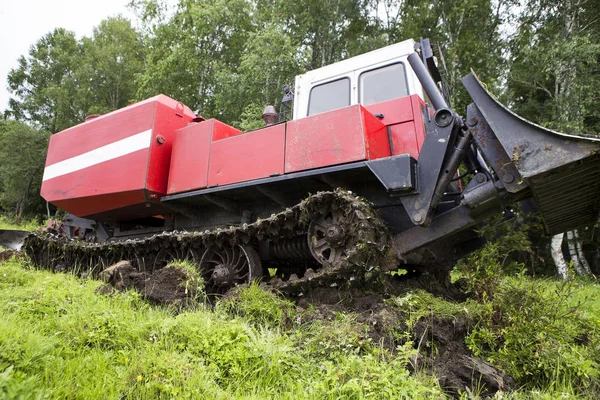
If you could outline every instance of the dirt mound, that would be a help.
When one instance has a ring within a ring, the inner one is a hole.
[[[430,318],[423,318],[417,322],[411,333],[412,338],[419,348],[426,350],[425,366],[436,374],[442,387],[449,393],[454,394],[467,389],[478,393],[482,396],[490,396],[499,391],[507,392],[515,388],[515,383],[513,379],[497,369],[491,364],[479,358],[473,356],[466,346],[464,340],[469,331],[471,323],[464,318],[439,318],[434,316]]]
[[[435,316],[419,319],[410,329],[407,323],[407,315],[397,306],[384,301],[391,296],[405,293],[416,288],[423,288],[418,280],[407,280],[399,283],[387,282],[383,294],[366,292],[359,289],[342,290],[331,288],[316,288],[298,301],[299,311],[313,310],[307,318],[332,319],[340,312],[355,314],[357,322],[369,326],[368,334],[374,342],[381,344],[393,352],[410,339],[419,352],[411,361],[410,367],[414,369],[426,369],[435,374],[448,394],[455,396],[467,390],[478,393],[482,396],[490,396],[499,391],[507,392],[515,388],[514,380],[484,360],[473,356],[465,344],[465,337],[473,326],[472,321],[465,318],[439,318]],[[465,297],[460,292],[453,288],[444,289],[436,286],[433,291],[438,296],[453,299]]]
[[[0,249],[0,261],[7,261],[14,255],[19,253],[13,250],[7,250],[1,251]]]
[[[192,284],[193,279],[185,269],[174,267],[166,267],[156,271],[152,274],[144,272],[139,272],[127,261],[120,261],[100,273],[100,276],[107,284],[98,288],[96,292],[104,294],[110,293],[116,290],[121,291],[132,288],[141,293],[144,298],[151,302],[161,304],[167,304],[179,306],[193,304],[198,293],[197,285]]]

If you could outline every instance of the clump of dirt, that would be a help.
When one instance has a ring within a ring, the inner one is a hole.
[[[0,249],[0,261],[7,261],[14,255],[19,253],[13,250],[9,250],[1,251]]]
[[[488,362],[473,356],[466,346],[464,340],[469,331],[471,324],[466,318],[440,318],[433,316],[429,318],[422,318],[416,324],[411,333],[413,340],[422,349],[426,349],[425,366],[436,374],[442,387],[451,394],[456,394],[460,391],[464,392],[468,387],[472,392],[475,387],[481,396],[491,396],[500,391],[506,392],[515,388],[515,381]]]
[[[412,369],[426,369],[437,376],[440,383],[447,393],[454,396],[467,390],[475,391],[483,396],[490,396],[499,391],[507,392],[515,388],[514,380],[484,360],[473,356],[465,344],[465,339],[474,323],[466,318],[439,318],[435,316],[419,319],[410,329],[407,323],[407,314],[394,304],[384,301],[392,296],[401,295],[417,288],[424,289],[421,278],[401,281],[390,280],[384,283],[377,294],[356,288],[345,290],[334,288],[315,288],[297,301],[298,311],[307,313],[303,320],[318,319],[333,320],[338,312],[356,314],[356,321],[369,327],[368,334],[374,342],[379,343],[392,352],[410,340],[419,351],[408,367]],[[464,300],[465,295],[455,288],[446,288],[434,285],[429,280],[426,285],[428,290],[438,296],[454,300]]]
[[[185,269],[174,267],[166,267],[158,270],[153,273],[139,272],[127,261],[120,261],[100,273],[100,277],[108,284],[99,287],[96,293],[109,294],[116,290],[121,291],[132,288],[137,290],[147,300],[153,303],[180,306],[193,304],[198,294],[198,286],[190,283],[194,280]]]

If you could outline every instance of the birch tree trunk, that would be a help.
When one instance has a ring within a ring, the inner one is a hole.
[[[581,240],[579,238],[578,230],[576,229],[572,232],[574,233],[575,241],[578,257],[580,261],[585,274],[590,275],[591,275],[591,269],[583,251]]]
[[[575,236],[573,231],[567,231],[567,241],[569,252],[570,258],[577,275],[581,276],[585,274],[584,273],[579,258],[575,241]]]
[[[561,280],[565,280],[568,279],[568,272],[567,267],[562,251],[561,247],[564,235],[564,233],[559,233],[561,234],[554,235],[551,240],[551,251],[552,257],[557,268],[557,272]]]

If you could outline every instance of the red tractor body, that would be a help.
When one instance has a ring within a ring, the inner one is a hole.
[[[112,212],[112,218],[126,219],[161,213],[165,210],[158,201],[166,194],[172,146],[176,130],[185,126],[195,117],[190,109],[182,104],[165,96],[160,95],[80,124],[52,136],[50,141],[43,180],[41,194],[49,202],[79,217],[97,216]]]
[[[547,232],[553,234],[597,221],[600,204],[600,140],[572,136],[550,131],[520,118],[498,103],[473,73],[462,80],[473,101],[462,118],[450,106],[428,41],[417,44],[410,40],[296,76],[295,89],[287,88],[284,99],[293,100],[294,120],[271,124],[275,112],[265,112],[269,126],[246,133],[214,119],[204,120],[181,103],[161,95],[83,123],[51,137],[42,186],[43,198],[74,215],[65,217],[65,225],[87,240],[120,242],[119,246],[80,253],[74,259],[95,265],[106,257],[134,259],[139,270],[163,266],[170,259],[192,257],[207,274],[205,279],[220,290],[261,275],[261,265],[272,268],[293,287],[298,278],[309,284],[318,273],[323,283],[330,277],[389,264],[390,254],[396,254],[394,261],[420,268],[447,271],[456,259],[483,243],[475,232],[481,223],[496,214],[512,215],[511,207],[517,203],[540,214]],[[31,239],[29,250],[41,265],[47,262],[48,249],[61,249],[52,238]],[[0,243],[18,243],[22,235],[0,234]],[[76,250],[66,245],[51,262]],[[464,187],[457,176],[473,175]]]
[[[419,150],[425,137],[424,128],[425,105],[418,94],[367,106],[353,105],[245,133],[214,119],[193,123],[194,116],[189,108],[165,96],[161,95],[78,125],[51,137],[41,195],[51,203],[77,216],[116,222],[135,218],[150,217],[168,212],[160,202],[161,197],[200,189],[211,188],[314,169],[405,154],[418,158]]]

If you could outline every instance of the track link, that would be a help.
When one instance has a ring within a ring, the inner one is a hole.
[[[92,243],[65,238],[51,233],[35,233],[26,238],[23,248],[36,267],[57,271],[69,271],[79,274],[85,273],[95,276],[105,268],[121,260],[129,260],[140,272],[158,270],[174,259],[189,259],[198,262],[201,254],[209,248],[223,248],[240,245],[255,246],[258,242],[267,240],[275,242],[307,234],[311,221],[319,220],[333,212],[337,215],[345,235],[343,246],[343,256],[331,263],[326,259],[318,260],[320,266],[314,269],[308,268],[299,278],[295,273],[287,277],[262,278],[273,288],[288,292],[301,291],[313,285],[333,285],[355,279],[361,279],[368,275],[373,275],[395,263],[387,227],[369,202],[348,191],[338,189],[330,192],[319,192],[310,196],[296,205],[265,219],[260,219],[253,223],[201,232],[167,232],[141,239],[130,239],[112,242]]]

